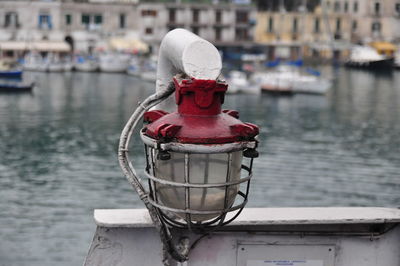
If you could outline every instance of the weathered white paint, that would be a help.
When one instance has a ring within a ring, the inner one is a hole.
[[[190,77],[213,80],[217,79],[221,72],[222,65],[222,61],[217,49],[213,44],[184,29],[174,29],[165,35],[165,36],[161,43],[159,53],[157,71],[156,92],[164,91],[177,73],[184,73]],[[166,100],[156,108],[172,112],[176,108],[173,99],[173,95]]]
[[[372,224],[388,222],[396,223],[400,223],[400,209],[389,208],[361,207],[328,207],[324,208],[318,207],[310,208],[245,208],[242,212],[230,225],[271,225],[269,224],[284,225],[315,224],[340,224],[344,223],[349,224],[365,223]],[[99,209],[94,211],[94,217],[95,221],[98,226],[113,227],[153,227],[150,217],[146,209]]]
[[[263,265],[277,265],[272,261],[287,260],[299,260],[304,261],[301,265],[313,265],[336,266],[394,266],[400,265],[400,225],[400,210],[387,208],[248,208],[231,224],[224,227],[219,231],[203,238],[190,253],[187,265],[191,266],[208,265],[234,265],[238,266]],[[162,265],[161,245],[158,234],[153,226],[146,210],[139,209],[138,210],[96,210],[94,216],[98,227],[84,266],[109,266],[113,265],[124,266]],[[192,234],[188,234],[193,242],[200,236]],[[384,232],[378,233],[375,228],[384,228]]]

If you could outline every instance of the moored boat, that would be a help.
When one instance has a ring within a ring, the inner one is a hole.
[[[265,93],[280,94],[288,95],[293,94],[293,90],[291,85],[287,77],[287,73],[283,71],[265,72],[257,72],[252,75],[251,80],[260,86],[261,92]]]
[[[232,94],[241,92],[241,91],[245,89],[248,84],[247,78],[245,73],[240,71],[234,70],[233,70],[228,73],[226,80],[229,85],[229,90],[228,88],[227,93],[232,93]]]
[[[380,70],[385,69],[390,69],[393,65],[394,59],[391,57],[387,57],[378,53],[374,48],[366,46],[356,46],[351,50],[350,59],[344,64],[349,67],[360,68]]]
[[[51,53],[47,56],[46,60],[47,62],[47,71],[50,72],[61,72],[65,71],[65,69],[67,61],[64,60],[60,58],[59,54],[55,54]]]
[[[233,70],[228,73],[226,80],[229,85],[229,90],[228,88],[227,93],[233,94],[238,93],[245,93],[256,94],[260,93],[260,87],[256,84],[252,83],[247,77],[246,73],[242,71],[234,70]]]
[[[0,70],[0,78],[4,78],[19,79],[22,77],[22,70]]]
[[[71,57],[67,56],[62,59],[62,60],[64,71],[72,71],[74,67],[74,65],[72,61]]]
[[[48,63],[39,53],[33,52],[32,53],[28,53],[24,58],[24,60],[23,69],[29,71],[47,71],[47,67]]]
[[[34,82],[29,82],[10,80],[0,80],[0,92],[27,92],[31,91],[34,86]]]
[[[0,78],[17,79],[21,79],[22,75],[22,70],[16,67],[16,63],[14,62],[12,62],[0,60]]]
[[[89,72],[94,72],[99,70],[99,59],[93,56],[83,56],[79,55],[81,56],[77,56],[74,63],[74,67],[76,71]]]
[[[263,73],[256,73],[252,76],[252,80],[256,83],[258,83],[261,88],[262,92],[281,94],[306,93],[309,94],[324,94],[328,91],[331,86],[331,81],[320,76],[320,75],[316,70],[314,74],[304,74],[300,72],[300,70],[287,66],[279,66],[276,71],[269,72]]]
[[[270,84],[262,84],[260,88],[262,93],[266,93],[280,95],[293,95],[294,93],[293,89],[287,86],[278,86]]]
[[[293,86],[294,93],[315,94],[325,94],[329,90],[332,85],[332,83],[329,79],[321,77],[321,73],[318,71],[308,68],[306,70],[308,74],[309,75],[302,75],[298,73],[298,77],[296,82]]]

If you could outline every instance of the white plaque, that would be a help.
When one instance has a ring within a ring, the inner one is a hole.
[[[238,253],[237,266],[334,266],[335,252],[335,246],[331,245],[265,245],[256,243],[258,244],[238,244]]]

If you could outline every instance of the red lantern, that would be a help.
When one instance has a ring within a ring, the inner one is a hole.
[[[208,226],[221,225],[227,224],[235,218],[246,204],[252,172],[253,158],[258,157],[256,137],[260,131],[256,125],[241,122],[237,111],[221,109],[228,85],[222,81],[175,77],[174,81],[175,89],[175,100],[178,107],[176,112],[170,113],[160,110],[149,111],[144,114],[144,121],[148,123],[141,131],[141,137],[145,144],[146,158],[147,162],[146,173],[149,180],[150,195],[149,202],[157,209],[165,222],[173,226],[194,229],[203,229]],[[249,166],[242,165],[243,156],[249,158]],[[234,212],[232,217],[226,218],[227,212]],[[243,176],[242,172],[248,173]]]

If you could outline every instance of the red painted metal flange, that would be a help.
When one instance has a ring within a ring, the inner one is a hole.
[[[179,80],[174,78],[175,88],[175,97],[178,107],[178,111],[170,114],[163,111],[158,110],[147,112],[144,117],[145,121],[150,123],[145,128],[145,134],[153,139],[165,141],[174,141],[182,143],[201,144],[223,144],[246,140],[253,140],[259,132],[258,126],[248,123],[244,123],[238,120],[239,115],[237,111],[231,110],[225,110],[221,111],[221,106],[224,100],[225,93],[227,89],[227,84],[223,82],[218,82],[214,80],[199,80],[195,78]]]

